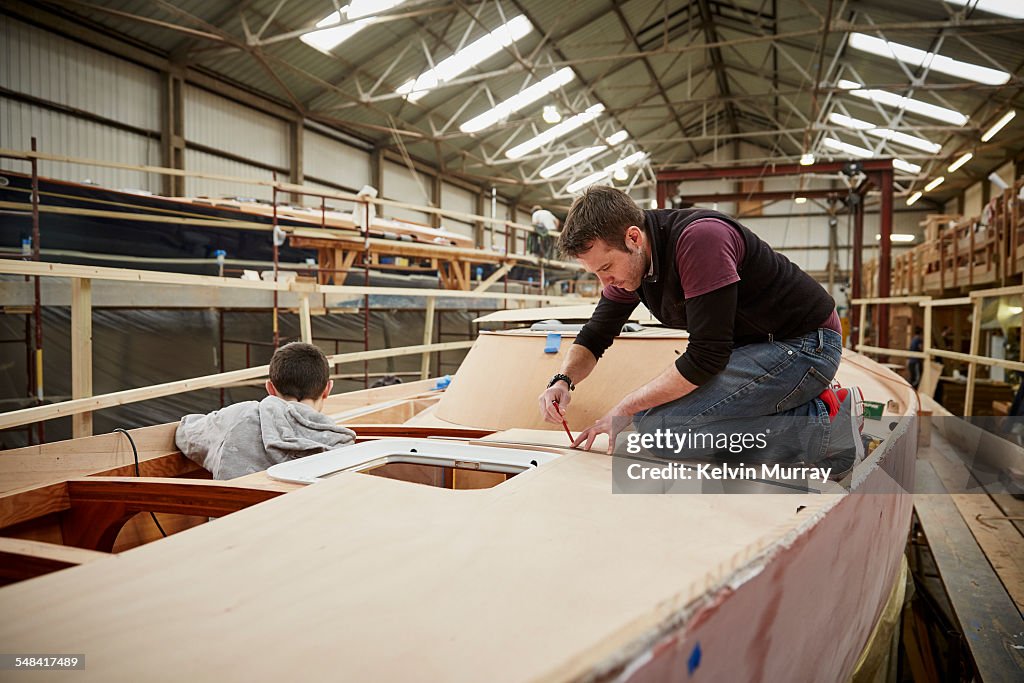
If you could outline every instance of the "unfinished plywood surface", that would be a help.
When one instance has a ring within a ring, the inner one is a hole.
[[[485,670],[490,681],[542,678],[625,628],[654,623],[670,607],[683,606],[783,535],[812,518],[794,513],[797,504],[807,504],[811,513],[834,502],[827,496],[612,496],[608,457],[576,453],[490,490],[454,492],[347,473],[129,553],[0,590],[0,610],[20,617],[0,624],[0,640],[11,650],[89,652],[89,665],[80,677],[93,680],[136,680],[157,670],[174,679],[188,676],[275,677],[294,676],[386,680],[433,679],[477,681]],[[282,639],[281,633],[301,633],[303,637]]]
[[[551,377],[559,371],[564,355],[574,339],[574,335],[562,335],[558,353],[544,353],[546,333],[481,333],[437,407],[435,416],[452,423],[492,429],[526,428],[543,430],[551,427],[540,416],[537,399]],[[651,380],[671,364],[685,349],[686,341],[675,336],[660,339],[620,337],[606,352],[590,377],[577,387],[567,411],[567,423],[574,432],[586,428],[609,410],[627,393]]]
[[[588,321],[597,305],[596,302],[588,304],[500,310],[476,318],[473,322],[533,322],[552,319],[564,321]],[[660,321],[653,317],[647,308],[643,304],[639,304],[628,320],[646,324],[661,325]]]
[[[432,415],[446,423],[499,430],[518,429],[561,431],[561,426],[543,422],[536,400],[551,377],[560,370],[562,360],[576,335],[563,335],[558,353],[545,353],[546,334],[542,332],[512,331],[481,333]],[[565,416],[573,434],[588,427],[614,407],[625,395],[649,381],[672,364],[686,348],[686,341],[673,331],[658,329],[636,336],[620,336],[601,358],[592,374],[573,393]],[[857,385],[862,388],[866,400],[884,402],[895,400],[886,415],[901,415],[916,410],[916,401],[909,386],[898,376],[862,356],[846,351],[836,379],[845,386]]]
[[[21,448],[0,452],[0,493],[22,488],[110,470],[120,467],[134,466],[134,456],[128,438],[119,432],[90,437]],[[130,430],[139,452],[139,458],[142,462],[178,452],[173,439],[177,423],[160,425]]]

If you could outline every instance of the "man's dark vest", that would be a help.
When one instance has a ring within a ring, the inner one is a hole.
[[[737,345],[764,341],[770,338],[783,339],[799,336],[818,328],[828,319],[835,305],[834,301],[821,285],[784,256],[776,252],[750,230],[729,216],[715,211],[698,209],[644,211],[645,229],[651,245],[653,274],[644,280],[637,293],[654,316],[668,327],[686,329],[685,294],[681,284],[676,261],[676,246],[684,230],[695,221],[704,218],[715,218],[723,221],[741,233],[745,246],[744,257],[738,268],[738,296],[734,335]]]

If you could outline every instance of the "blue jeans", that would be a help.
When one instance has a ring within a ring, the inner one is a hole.
[[[746,434],[768,430],[767,448],[744,448],[743,457],[747,462],[760,460],[775,462],[798,461],[813,463],[823,460],[828,448],[831,424],[826,405],[817,396],[831,384],[837,372],[842,353],[842,337],[833,330],[819,329],[799,337],[747,345],[734,349],[726,368],[687,396],[633,415],[634,424],[638,432],[650,432],[660,428],[679,432],[700,431],[721,434]],[[729,455],[718,448],[670,453],[656,448],[655,454],[667,457],[685,458]]]

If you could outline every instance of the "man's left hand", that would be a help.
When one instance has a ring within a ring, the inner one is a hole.
[[[619,404],[592,425],[578,435],[571,446],[575,448],[585,443],[584,449],[590,451],[598,435],[607,433],[608,437],[607,454],[612,455],[617,435],[632,414],[625,409]]]

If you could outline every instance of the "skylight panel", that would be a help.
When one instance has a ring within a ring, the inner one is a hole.
[[[865,89],[861,84],[847,80],[840,80],[838,86],[856,97],[873,101],[883,105],[908,111],[925,117],[959,126],[965,125],[968,120],[967,116],[957,111],[899,95],[882,90],[874,89]]]
[[[944,0],[947,2],[954,5],[965,7],[969,4],[978,10],[1011,18],[1024,19],[1024,4],[1021,4],[1020,0]]]
[[[489,110],[460,125],[460,130],[465,133],[479,132],[506,119],[513,113],[520,110],[537,101],[558,88],[570,82],[575,78],[575,74],[571,68],[565,67],[529,87],[497,105]]]
[[[825,137],[821,142],[828,148],[837,151],[841,151],[856,157],[867,158],[874,156],[874,153],[870,150],[847,143],[841,141],[836,139]]]
[[[646,153],[638,151],[625,158],[618,161],[610,165],[599,171],[585,177],[568,185],[566,189],[569,193],[574,193],[622,170],[630,166],[638,164],[646,158]]]
[[[300,36],[301,40],[311,46],[329,54],[336,47],[356,34],[371,23],[372,16],[402,4],[403,0],[353,0],[352,4],[346,5],[339,10],[331,13],[319,21],[314,25],[319,29],[308,32]],[[347,22],[340,25],[335,25],[340,23],[344,18]]]
[[[585,148],[541,170],[538,174],[543,178],[547,179],[583,162],[592,157],[622,142],[628,138],[628,133],[624,130],[620,130],[604,139],[607,144],[597,145]]]
[[[825,147],[837,151],[861,158],[870,158],[876,155],[870,150],[857,146],[832,138],[826,137],[822,141]],[[918,174],[921,170],[921,166],[899,159],[892,159],[894,169],[902,171],[909,174]]]
[[[865,131],[867,134],[933,154],[937,154],[941,149],[941,145],[928,140],[886,128],[880,128],[868,122],[833,112],[828,117],[831,122],[850,129]]]
[[[530,139],[506,151],[505,156],[510,159],[518,159],[535,150],[575,130],[598,117],[605,109],[604,105],[599,103],[592,106],[583,112],[565,120]]]
[[[533,30],[532,23],[524,16],[517,16],[489,33],[466,46],[416,78],[408,81],[397,88],[396,92],[407,96],[408,100],[414,102],[423,97],[426,93],[455,78],[468,70],[477,66],[503,49],[513,44],[527,35]]]
[[[1001,85],[1009,82],[1010,74],[1003,71],[969,63],[881,39],[861,33],[851,33],[849,37],[850,47],[875,55],[892,59],[917,67],[929,65],[930,70],[960,78],[990,85]]]
[[[543,169],[539,173],[540,176],[546,179],[556,175],[563,171],[575,166],[607,149],[607,145],[597,145],[580,150],[573,154]]]
[[[902,171],[909,174],[916,175],[921,171],[921,166],[896,158],[895,157],[892,161],[894,169]]]
[[[613,146],[618,144],[622,142],[628,138],[628,132],[624,130],[620,130],[608,137],[606,139],[607,144]]]

